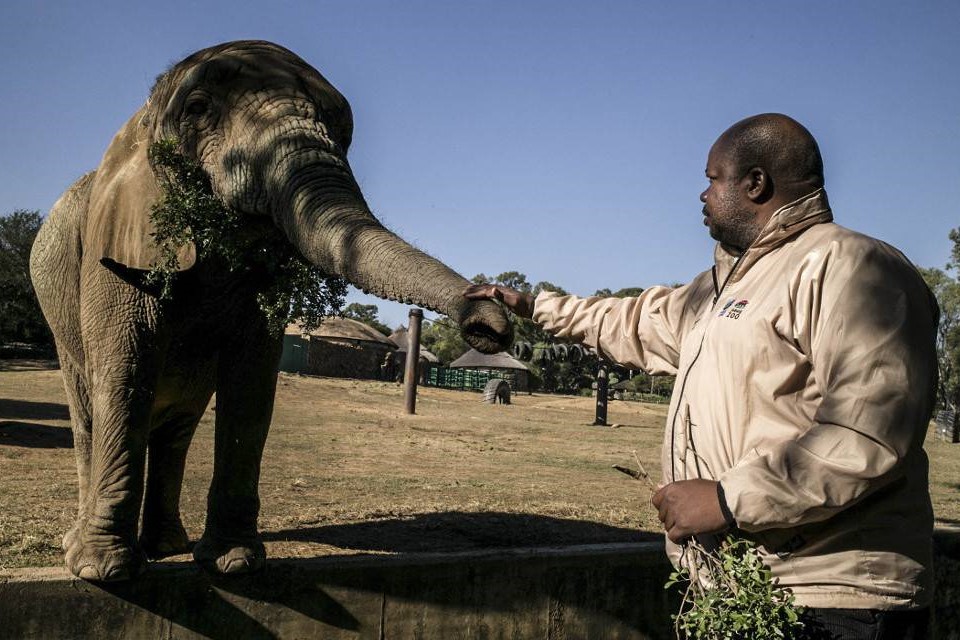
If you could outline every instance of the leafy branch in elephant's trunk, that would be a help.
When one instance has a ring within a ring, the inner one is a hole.
[[[256,299],[272,332],[279,335],[290,322],[299,321],[306,330],[316,328],[323,318],[337,312],[343,306],[347,283],[340,277],[332,276],[305,260],[280,232],[271,228],[267,233],[245,233],[245,215],[226,206],[214,193],[208,177],[199,164],[180,154],[177,140],[165,139],[152,144],[149,153],[164,197],[151,208],[151,219],[155,227],[153,237],[161,256],[146,278],[148,283],[160,286],[160,299],[171,299],[178,265],[177,249],[190,242],[196,246],[198,258],[219,260],[232,272],[245,272],[261,268],[267,275]]]

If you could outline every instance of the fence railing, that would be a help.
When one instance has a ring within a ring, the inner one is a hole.
[[[516,375],[509,371],[489,369],[472,369],[437,367],[432,367],[426,377],[425,385],[443,388],[478,391],[483,391],[489,379],[504,379],[510,384],[512,389],[516,389]]]
[[[954,410],[943,410],[936,413],[936,430],[935,435],[938,440],[942,440],[953,443],[960,443],[960,425],[958,425],[958,413]]]

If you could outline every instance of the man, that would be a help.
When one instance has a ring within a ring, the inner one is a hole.
[[[667,422],[662,456],[663,484],[652,500],[666,531],[668,552],[676,563],[684,539],[731,530],[757,541],[765,563],[805,608],[809,628],[825,629],[839,638],[925,638],[932,587],[931,554],[932,515],[927,482],[927,458],[921,446],[933,408],[936,368],[934,335],[938,320],[937,304],[914,267],[893,247],[834,224],[825,191],[821,156],[815,139],[801,124],[781,114],[762,114],[738,122],[720,136],[708,154],[706,173],[709,185],[702,195],[704,223],[717,241],[714,267],[680,288],[652,287],[633,299],[585,298],[543,293],[536,298],[496,285],[476,285],[466,291],[468,298],[495,298],[558,336],[590,344],[609,359],[653,373],[677,375]]]

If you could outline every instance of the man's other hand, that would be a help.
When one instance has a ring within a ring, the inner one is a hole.
[[[473,300],[497,300],[501,302],[511,311],[520,317],[529,318],[533,316],[534,298],[531,294],[521,292],[505,286],[492,284],[475,284],[467,287],[462,294],[467,298]]]
[[[729,526],[720,507],[717,482],[702,479],[673,482],[664,486],[655,493],[652,499],[652,504],[658,511],[659,519],[663,524],[668,537],[673,542],[678,544],[694,535],[717,533],[726,530]]]

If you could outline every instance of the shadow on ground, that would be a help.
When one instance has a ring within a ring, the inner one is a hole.
[[[59,362],[55,359],[33,358],[10,358],[4,355],[0,351],[0,371],[31,371],[54,370],[59,369]]]
[[[547,628],[571,626],[572,637],[607,637],[603,629],[619,628],[619,637],[660,636],[670,596],[662,587],[668,571],[661,546],[653,545],[644,553],[654,560],[638,563],[638,556],[620,551],[606,556],[576,545],[651,541],[662,542],[662,535],[590,522],[527,514],[443,512],[372,522],[325,526],[264,533],[265,540],[300,540],[389,554],[271,559],[263,574],[232,578],[205,574],[191,564],[159,563],[133,583],[93,586],[135,607],[129,611],[145,610],[157,617],[158,631],[181,628],[209,638],[272,638],[284,635],[287,623],[314,637],[373,637],[378,627],[382,637],[421,637],[425,628],[435,637],[453,637],[484,628],[513,627],[513,637],[547,637]],[[422,552],[477,551],[505,547],[503,554],[428,554]],[[105,628],[124,629],[129,622],[117,609],[116,620],[101,620]],[[541,551],[511,551],[506,547],[550,547]],[[636,601],[643,592],[653,596]]]
[[[273,609],[275,617],[289,610],[316,623],[338,630],[358,631],[362,623],[339,602],[302,575],[306,570],[298,565],[302,560],[285,561],[288,566],[268,568],[265,572],[251,576],[228,578],[212,576],[194,568],[182,569],[179,576],[148,574],[131,583],[105,584],[98,587],[113,596],[154,614],[164,624],[187,629],[203,637],[215,639],[274,640],[279,636],[262,618],[264,609]],[[183,598],[183,591],[191,593],[189,598]],[[123,622],[113,628],[123,628]]]
[[[9,446],[56,449],[63,448],[72,448],[73,444],[72,432],[70,428],[45,425],[41,424],[24,422],[0,421],[0,446]]]
[[[59,403],[42,402],[7,399],[0,398],[0,419],[45,420],[64,420],[69,419],[69,409],[65,404]]]
[[[267,532],[262,533],[265,541],[294,541],[324,544],[351,550],[404,553],[441,551],[446,552],[475,550],[491,548],[591,544],[657,541],[662,540],[662,535],[630,528],[617,527],[594,522],[530,514],[495,512],[440,512],[421,514],[405,518],[345,524],[335,524]]]

